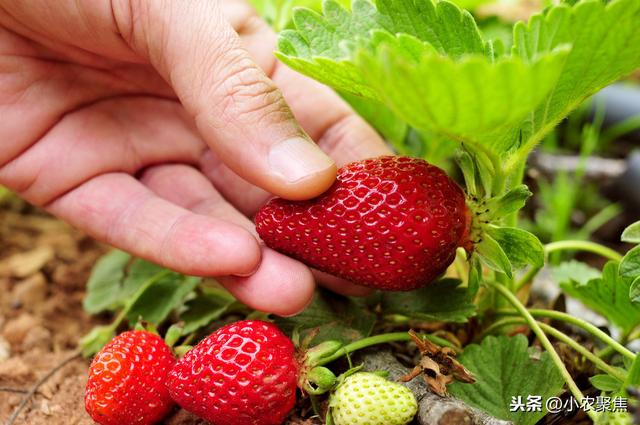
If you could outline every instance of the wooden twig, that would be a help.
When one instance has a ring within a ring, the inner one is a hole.
[[[0,392],[4,392],[15,393],[25,394],[28,393],[28,390],[21,389],[8,387],[0,387]]]
[[[81,356],[81,351],[76,351],[53,368],[35,383],[24,396],[20,404],[17,406],[12,415],[7,422],[6,425],[14,425],[16,420],[34,395],[35,395],[39,388],[58,371],[68,364]]]

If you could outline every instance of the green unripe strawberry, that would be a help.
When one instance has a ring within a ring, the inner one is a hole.
[[[331,397],[330,406],[332,418],[335,425],[405,425],[411,422],[417,411],[418,406],[414,394],[407,388],[399,384],[390,381],[374,373],[359,372],[345,378]]]

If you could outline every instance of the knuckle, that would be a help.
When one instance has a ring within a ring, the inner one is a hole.
[[[280,91],[253,62],[244,52],[239,53],[234,52],[231,59],[225,67],[226,71],[217,86],[217,98],[220,99],[219,112],[223,119],[231,121],[248,121],[258,124],[262,121],[279,121],[288,120],[292,115]]]

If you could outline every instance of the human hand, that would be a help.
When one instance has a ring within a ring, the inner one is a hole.
[[[335,179],[336,165],[389,152],[375,132],[329,89],[297,74],[277,62],[273,56],[276,36],[243,0],[138,1],[134,0],[28,0],[22,1],[0,0],[0,182],[33,204],[38,205],[102,241],[185,274],[215,276],[238,299],[254,308],[285,315],[300,311],[312,299],[315,278],[305,265],[260,245],[250,218],[272,193],[290,199],[310,198],[326,190]],[[323,285],[346,294],[359,294],[366,290],[341,280],[314,272]],[[323,154],[312,139],[330,156]]]

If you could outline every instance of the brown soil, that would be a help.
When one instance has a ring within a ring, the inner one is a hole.
[[[23,392],[30,389],[34,383],[75,352],[79,339],[99,322],[85,313],[81,306],[86,280],[96,259],[105,252],[106,248],[67,225],[41,212],[17,203],[12,208],[4,207],[0,209],[0,321],[0,422],[4,424],[25,396]],[[86,425],[94,423],[86,413],[83,404],[83,393],[89,361],[78,357],[55,373],[39,390],[15,423],[34,425],[81,424]],[[183,411],[166,422],[173,424],[195,424],[200,422]]]
[[[99,318],[89,316],[82,309],[85,284],[96,259],[108,249],[80,232],[44,213],[18,201],[8,205],[0,205],[0,302],[0,423],[5,424],[24,397],[36,382],[76,352],[79,339],[94,326],[101,323]],[[15,422],[15,424],[44,425],[89,425],[94,423],[84,410],[83,395],[89,359],[77,358],[64,366],[42,385]],[[178,409],[165,423],[169,425],[193,425],[206,423],[184,411]],[[313,425],[321,422],[290,419],[289,425]]]

